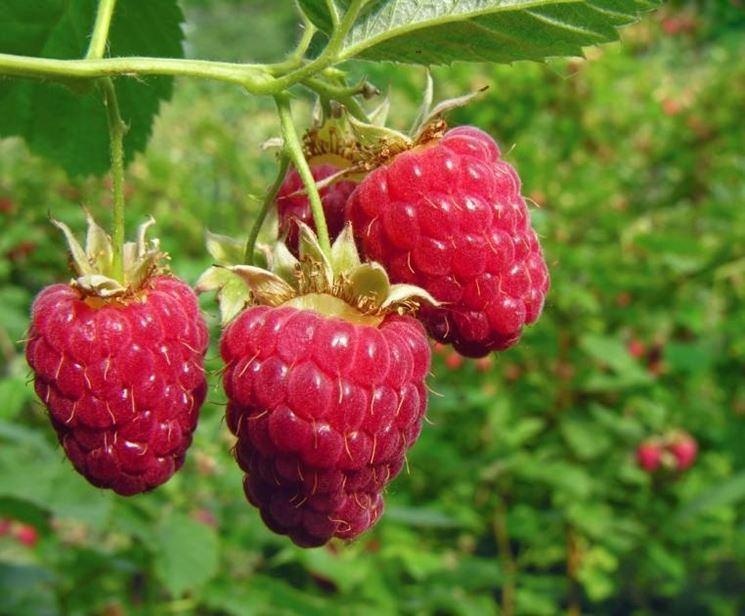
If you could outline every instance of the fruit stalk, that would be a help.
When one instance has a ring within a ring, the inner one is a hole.
[[[86,59],[100,59],[104,56],[108,39],[108,34],[114,10],[116,4],[116,0],[99,0],[93,31],[86,56]]]
[[[289,97],[284,94],[274,96],[280,121],[285,151],[300,176],[307,191],[313,218],[320,247],[326,256],[330,256],[331,250],[330,240],[321,199],[312,172],[303,152],[302,146],[292,119]]]
[[[255,245],[261,228],[269,210],[273,206],[277,194],[285,178],[289,164],[289,158],[284,151],[280,154],[277,175],[273,183],[266,194],[260,210],[253,225],[249,236],[246,243],[244,254],[244,262],[249,265],[254,265],[254,257]]]
[[[110,139],[111,155],[112,188],[114,197],[113,206],[112,241],[113,247],[112,270],[112,277],[120,282],[124,283],[123,264],[123,249],[125,233],[123,180],[124,172],[123,139],[125,126],[121,118],[117,97],[113,82],[109,77],[100,82],[106,108]]]

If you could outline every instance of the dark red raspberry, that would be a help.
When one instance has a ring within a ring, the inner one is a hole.
[[[514,169],[500,158],[499,148],[490,136],[476,128],[466,126],[450,130],[439,140],[402,153],[368,175],[353,192],[347,204],[347,217],[352,223],[361,250],[368,259],[383,263],[393,281],[414,284],[429,291],[443,306],[422,308],[419,315],[433,338],[453,345],[463,355],[477,357],[512,346],[519,340],[524,325],[535,322],[540,315],[549,285],[549,277],[538,239],[531,226],[529,212],[520,193],[520,180]]]
[[[308,198],[304,191],[303,182],[295,169],[291,169],[287,175],[277,195],[276,202],[278,210],[280,235],[288,234],[285,243],[296,257],[298,253],[298,239],[299,235],[297,221],[305,223],[315,231],[315,227]],[[344,180],[332,184],[321,189],[320,193],[331,242],[338,236],[344,225],[344,210],[348,198],[356,186],[355,182]],[[339,168],[330,164],[318,164],[311,167],[313,177],[317,182],[327,178],[339,172]]]
[[[247,309],[224,331],[220,349],[226,365],[223,381],[229,400],[227,419],[230,429],[238,438],[234,454],[246,475],[244,486],[248,500],[259,509],[267,526],[304,547],[323,545],[333,537],[352,539],[377,522],[384,507],[382,490],[402,469],[407,449],[418,439],[428,399],[424,384],[430,362],[430,349],[422,326],[409,316],[387,316],[377,328],[287,306],[275,307],[260,306]]]
[[[151,279],[132,299],[122,302],[85,297],[73,287],[61,284],[49,286],[40,292],[32,307],[32,320],[26,354],[35,376],[35,390],[46,406],[60,442],[75,468],[95,486],[109,488],[122,495],[131,495],[152,489],[168,480],[183,463],[206,391],[203,361],[208,342],[208,333],[194,293],[185,283],[172,276],[159,276]]]
[[[661,465],[663,452],[662,448],[658,443],[652,442],[646,442],[638,446],[636,453],[637,462],[642,469],[650,473],[651,473],[659,469]]]

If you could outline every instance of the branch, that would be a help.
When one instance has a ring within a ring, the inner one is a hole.
[[[49,79],[62,82],[77,78],[94,78],[124,76],[136,77],[146,75],[177,76],[187,76],[221,81],[240,85],[253,94],[275,94],[281,90],[272,74],[273,66],[197,60],[143,57],[122,57],[99,59],[84,59],[64,60],[5,54],[0,54],[0,75]]]

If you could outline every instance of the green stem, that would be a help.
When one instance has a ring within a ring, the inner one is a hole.
[[[270,209],[273,205],[277,194],[285,178],[289,164],[289,157],[282,151],[279,160],[279,164],[277,174],[273,183],[265,195],[261,209],[256,218],[246,243],[244,254],[244,262],[250,265],[254,264],[255,245],[261,228],[266,217]]]
[[[0,75],[48,79],[63,82],[70,79],[124,76],[135,77],[153,75],[194,77],[221,81],[241,85],[252,94],[261,95],[273,94],[283,89],[274,85],[276,80],[272,74],[274,68],[270,65],[258,65],[200,60],[144,57],[122,57],[98,59],[86,59],[64,60],[13,55],[0,53]]]
[[[196,77],[238,84],[254,95],[277,95],[299,82],[320,72],[337,62],[346,36],[353,25],[360,11],[369,0],[352,0],[349,8],[320,56],[312,61],[297,67],[297,58],[276,65],[251,64],[185,59],[142,57],[89,58],[66,60],[26,56],[0,53],[0,75],[54,80],[63,83],[72,79],[96,79],[106,77],[124,76],[135,77],[152,75]],[[97,16],[96,23],[105,24],[113,8],[112,0],[104,0],[104,5]],[[97,54],[102,44],[98,35],[91,42],[90,53]],[[310,43],[311,34],[306,31],[300,46]]]
[[[105,53],[111,21],[116,3],[116,0],[100,0],[98,4],[97,12],[93,30],[86,57],[88,59],[99,59],[103,57]]]
[[[293,71],[276,79],[275,83],[278,87],[278,93],[297,83],[323,70],[337,61],[345,39],[355,22],[360,12],[370,0],[352,0],[347,11],[335,29],[325,48],[316,59]]]
[[[100,83],[104,96],[110,137],[112,182],[113,186],[113,217],[112,234],[113,253],[112,272],[115,279],[124,283],[123,260],[123,251],[125,232],[123,179],[124,175],[124,164],[123,141],[125,126],[121,118],[116,92],[111,79],[104,79]]]
[[[307,192],[313,218],[319,243],[324,253],[330,257],[331,249],[330,239],[320,196],[309,165],[304,155],[302,146],[292,119],[290,103],[287,95],[283,94],[275,96],[275,101],[279,115],[284,143],[285,152],[293,164],[303,182]]]
[[[363,122],[368,122],[369,119],[361,104],[353,97],[362,91],[361,86],[347,87],[337,87],[317,78],[310,77],[302,81],[303,85],[327,99],[335,100],[344,105],[352,116]]]

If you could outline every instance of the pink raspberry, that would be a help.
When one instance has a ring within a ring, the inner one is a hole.
[[[291,169],[287,175],[277,195],[276,202],[278,210],[280,235],[288,234],[285,243],[296,257],[298,253],[298,221],[305,223],[315,231],[315,227],[308,198],[304,191],[304,185],[299,175],[295,169]],[[355,182],[343,180],[324,187],[320,191],[325,217],[330,237],[332,241],[338,236],[344,225],[344,209],[348,198],[356,186]],[[331,176],[340,171],[339,167],[329,164],[318,164],[311,167],[314,179],[318,182]]]
[[[229,429],[238,437],[234,455],[245,474],[244,486],[247,499],[259,509],[267,527],[304,547],[323,545],[333,537],[352,539],[375,524],[384,509],[382,490],[403,468],[406,452],[418,438],[428,401],[424,381],[430,365],[430,348],[422,326],[409,316],[388,316],[376,327],[289,306],[247,308],[225,329],[220,348],[226,367],[222,380],[229,399],[227,418]]]
[[[394,282],[409,283],[427,289],[443,306],[423,308],[419,315],[432,337],[441,342],[450,343],[464,356],[481,357],[492,351],[507,349],[519,340],[524,325],[534,323],[540,315],[549,286],[549,276],[538,239],[532,227],[525,200],[520,196],[520,180],[514,169],[502,159],[497,145],[491,137],[474,127],[465,126],[450,130],[440,139],[400,154],[368,175],[350,196],[346,211],[347,219],[352,222],[360,249],[368,259],[382,263]]]
[[[663,450],[661,446],[654,442],[645,442],[638,446],[636,453],[637,461],[640,467],[646,471],[651,473],[659,469],[662,461]]]
[[[188,285],[171,275],[151,278],[131,299],[111,300],[85,296],[70,285],[56,284],[41,290],[34,303],[26,357],[34,373],[36,392],[47,407],[52,424],[65,451],[75,468],[95,486],[109,488],[122,495],[131,495],[152,489],[168,480],[183,463],[206,391],[203,361],[208,342],[208,332],[200,313],[196,297]]]
[[[667,450],[672,454],[676,462],[676,470],[681,471],[686,470],[692,466],[697,458],[698,450],[698,445],[695,439],[690,434],[682,434],[667,446]]]

